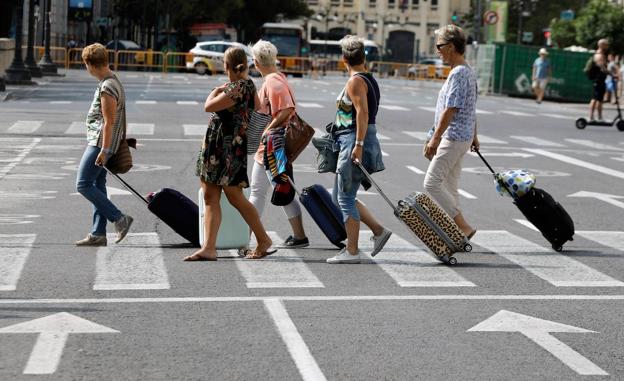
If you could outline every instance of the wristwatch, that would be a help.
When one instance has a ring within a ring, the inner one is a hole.
[[[356,145],[361,146],[363,147],[364,143],[364,141],[362,140],[356,140],[355,143]]]

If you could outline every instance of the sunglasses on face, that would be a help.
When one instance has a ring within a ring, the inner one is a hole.
[[[436,47],[438,51],[443,47],[450,44],[448,41],[447,43],[437,44],[436,43]]]

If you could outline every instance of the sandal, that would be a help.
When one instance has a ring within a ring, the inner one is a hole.
[[[262,252],[254,250],[249,250],[249,252],[245,257],[245,259],[260,259],[266,257],[268,254],[269,256],[268,251],[264,251]]]
[[[239,248],[237,251],[238,256],[241,257],[246,257],[252,253],[253,251],[252,249],[246,248]],[[266,255],[270,255],[273,254],[278,251],[278,249],[272,248],[266,251]]]
[[[201,256],[197,254],[193,254],[193,255],[185,257],[183,260],[184,261],[192,262],[195,261],[217,261],[217,258],[210,258]]]

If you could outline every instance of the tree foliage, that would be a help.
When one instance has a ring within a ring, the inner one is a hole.
[[[611,50],[617,53],[624,53],[624,41],[621,34],[624,30],[624,12],[621,7],[616,6],[607,0],[592,0],[580,13],[578,18],[575,22],[577,42],[585,47],[595,49],[597,41],[602,38],[609,38]]]
[[[573,20],[569,20],[553,19],[550,24],[551,34],[551,38],[555,46],[559,48],[563,48],[577,44],[576,43],[576,29],[575,24]]]

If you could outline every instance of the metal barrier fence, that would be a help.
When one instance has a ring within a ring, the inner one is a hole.
[[[205,68],[193,68],[193,54],[172,52],[165,53],[149,50],[145,51],[125,50],[107,50],[109,61],[114,70],[132,70],[165,72],[196,71],[201,74],[207,72],[214,73],[214,67],[208,61]],[[418,80],[444,80],[450,72],[450,66],[413,64],[379,61],[369,62],[369,69],[380,77],[413,79]],[[308,76],[315,78],[322,75],[333,74],[346,74],[346,66],[341,59],[278,56],[280,71],[297,76]],[[84,66],[81,56],[82,48],[73,48],[51,47],[50,51],[53,62],[66,68],[78,68]],[[44,48],[40,46],[35,46],[35,57],[37,61],[43,56]]]

